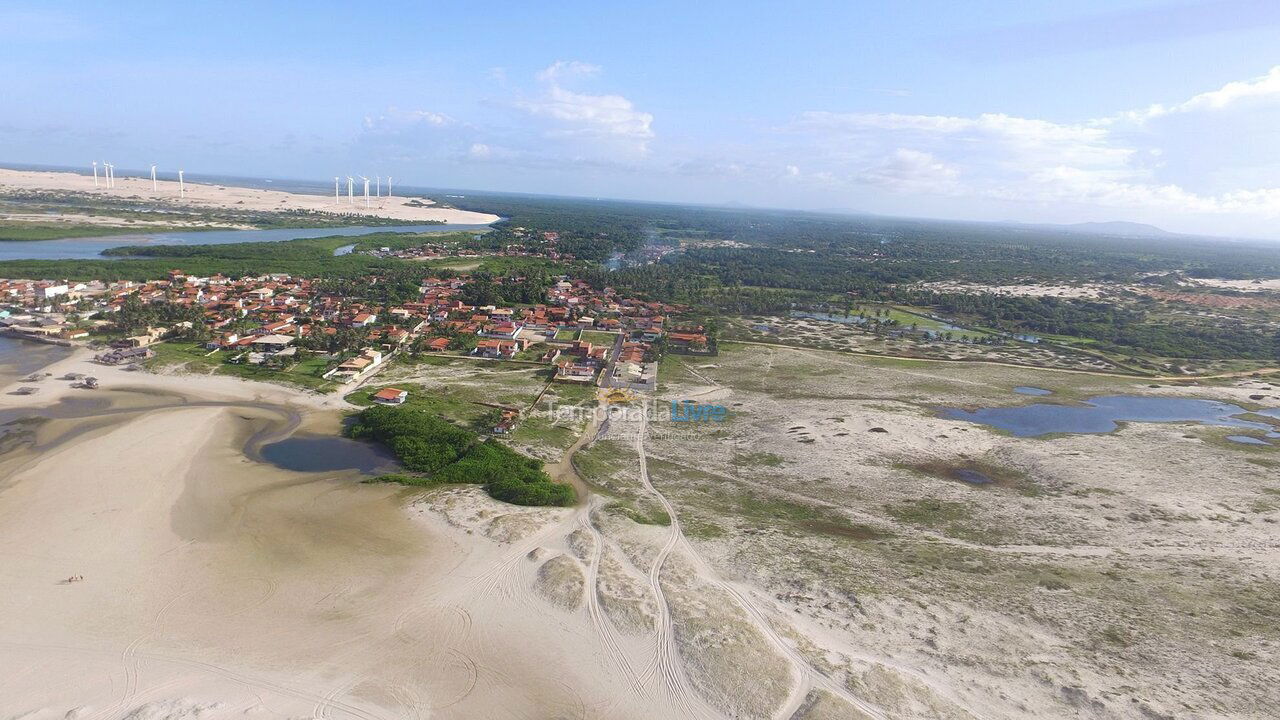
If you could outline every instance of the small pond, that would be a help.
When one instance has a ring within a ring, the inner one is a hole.
[[[1235,416],[1250,412],[1234,404],[1190,398],[1128,396],[1102,396],[1091,398],[1080,406],[1042,403],[1009,407],[983,408],[972,411],[956,408],[943,408],[942,417],[979,423],[1003,429],[1016,436],[1027,437],[1056,433],[1106,433],[1116,429],[1119,422],[1195,422],[1210,425],[1265,431],[1268,437],[1280,437],[1275,427],[1265,423],[1245,420]],[[1268,409],[1255,414],[1280,418],[1280,409]]]
[[[951,477],[962,482],[974,485],[980,485],[992,483],[993,479],[985,474],[975,470],[964,468],[957,468],[950,472]]]
[[[392,454],[377,444],[333,436],[304,435],[299,434],[278,442],[263,445],[258,453],[263,461],[285,469],[304,472],[325,472],[353,470],[365,473],[395,470],[397,464]]]
[[[1225,438],[1230,441],[1243,444],[1258,445],[1269,445],[1273,444],[1255,437],[1242,435],[1229,435]]]
[[[1019,394],[1035,396],[1045,396],[1054,394],[1051,390],[1030,386],[1017,386],[1013,388],[1014,392]]]

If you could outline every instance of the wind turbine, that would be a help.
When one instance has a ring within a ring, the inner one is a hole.
[[[390,198],[392,194],[392,177],[388,175],[387,182],[387,193],[386,197]]]
[[[98,162],[93,160],[92,164],[93,168],[93,172],[94,184],[95,188],[99,187],[98,166]]]
[[[351,176],[347,176],[347,188],[348,192],[349,204],[354,204],[354,181]]]
[[[151,172],[151,177],[153,185],[153,192],[158,192],[156,177],[156,164],[151,164],[150,168]]]
[[[180,169],[178,172],[180,195],[180,199],[185,199],[184,171]]]
[[[335,175],[334,179],[335,183],[335,205],[339,204],[339,177]]]
[[[370,207],[369,192],[369,178],[362,176],[358,176],[363,180],[364,186],[364,198],[366,207]]]
[[[376,182],[376,197],[382,197],[381,188],[381,177],[375,174]]]

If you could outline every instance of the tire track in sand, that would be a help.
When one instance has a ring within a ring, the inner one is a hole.
[[[786,701],[775,716],[779,720],[787,720],[799,708],[810,687],[820,687],[836,695],[876,720],[886,720],[886,715],[882,709],[857,697],[841,684],[817,670],[773,628],[766,615],[743,593],[720,578],[694,549],[683,534],[675,507],[652,483],[648,473],[644,441],[647,430],[647,417],[642,415],[634,444],[637,454],[642,485],[657,499],[672,520],[667,540],[650,570],[650,583],[660,607],[658,628],[659,670],[665,676],[664,683],[678,682],[689,688],[674,643],[671,616],[659,582],[661,567],[672,550],[678,544],[707,580],[731,595],[757,627],[790,663],[795,681]],[[695,372],[698,377],[719,387],[721,385]],[[694,693],[704,708],[707,703]]]
[[[644,438],[647,431],[647,417],[641,413],[640,427],[635,435],[634,445],[637,453],[640,479],[645,488],[657,498],[669,515],[670,523],[666,540],[650,567],[648,575],[649,584],[657,606],[657,616],[655,637],[657,649],[656,668],[659,685],[685,717],[717,718],[723,715],[709,706],[705,700],[692,687],[686,675],[675,644],[674,627],[669,606],[662,588],[660,576],[667,558],[683,537],[678,518],[668,500],[653,487],[649,479],[644,448]]]

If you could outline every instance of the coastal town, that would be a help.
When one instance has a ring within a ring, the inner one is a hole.
[[[64,345],[88,343],[101,348],[96,360],[109,364],[135,363],[152,358],[165,345],[197,346],[229,367],[255,367],[277,371],[283,379],[316,378],[345,386],[365,380],[399,353],[448,355],[546,365],[554,381],[646,391],[654,390],[658,358],[663,351],[704,355],[713,344],[701,326],[679,327],[669,318],[685,308],[619,296],[612,288],[598,289],[567,276],[557,276],[540,303],[469,305],[462,297],[472,276],[423,277],[415,298],[392,304],[377,304],[328,287],[318,279],[276,274],[234,279],[221,275],[200,277],[175,269],[167,277],[145,282],[71,282],[0,279],[0,331],[9,336]],[[369,277],[368,283],[375,286],[381,278]]]

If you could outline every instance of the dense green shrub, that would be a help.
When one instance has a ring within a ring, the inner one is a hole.
[[[428,485],[440,483],[462,483],[481,484],[494,499],[521,505],[571,505],[576,497],[570,486],[555,483],[544,471],[542,462],[519,453],[494,440],[480,441],[475,433],[452,424],[440,417],[424,410],[374,406],[363,411],[347,431],[350,437],[380,441],[392,450],[406,469],[423,475],[395,474],[381,476],[378,480],[411,485]]]

